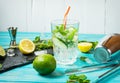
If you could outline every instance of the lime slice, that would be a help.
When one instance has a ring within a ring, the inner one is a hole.
[[[58,32],[54,34],[56,38],[60,39],[65,42],[66,41],[65,36],[64,36],[59,32]]]
[[[2,64],[0,64],[0,70],[2,68]]]
[[[55,37],[53,37],[53,43],[54,45],[64,49],[68,48],[67,47],[64,43],[64,42],[61,41]]]
[[[72,40],[73,40],[76,30],[77,29],[75,29],[71,27],[72,28],[67,29],[69,30],[69,33],[67,35],[67,39],[71,41]]]
[[[0,56],[4,57],[6,54],[5,50],[0,46]]]

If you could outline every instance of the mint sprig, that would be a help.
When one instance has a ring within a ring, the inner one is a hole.
[[[73,74],[69,76],[69,78],[66,83],[90,83],[90,80],[86,78],[88,77],[84,74],[76,75],[77,74]]]
[[[45,40],[40,40],[40,36],[36,36],[34,40],[33,41],[35,45],[35,51],[43,50],[46,49],[53,48],[53,44],[51,39]]]

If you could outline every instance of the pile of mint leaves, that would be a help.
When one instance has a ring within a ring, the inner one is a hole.
[[[36,36],[34,40],[33,41],[35,45],[35,51],[40,51],[41,50],[53,48],[53,44],[51,39],[46,40],[42,40],[41,41],[40,36]]]
[[[90,81],[85,74],[75,75],[77,74],[71,74],[69,77],[69,78],[66,83],[90,83]]]

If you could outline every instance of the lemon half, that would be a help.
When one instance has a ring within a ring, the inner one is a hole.
[[[89,52],[91,49],[93,45],[91,44],[93,43],[87,42],[80,42],[82,43],[78,43],[78,47],[81,52]]]
[[[22,39],[21,41],[20,39],[19,48],[20,52],[24,54],[28,54],[32,53],[35,49],[35,44],[29,39]]]

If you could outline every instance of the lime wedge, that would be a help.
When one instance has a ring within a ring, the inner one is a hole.
[[[2,64],[0,64],[0,70],[2,68]]]
[[[64,36],[59,32],[58,32],[54,34],[55,36],[55,38],[59,39],[65,42],[66,41],[65,36]]]
[[[75,29],[71,27],[72,28],[67,29],[69,30],[69,33],[67,35],[67,39],[71,41],[72,40],[73,40],[76,30],[77,29]]]
[[[67,49],[67,47],[64,43],[64,42],[61,41],[55,37],[53,37],[53,43],[54,45],[64,49]]]
[[[5,51],[2,47],[1,45],[0,48],[0,56],[4,57],[6,55]]]

